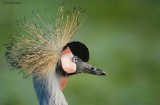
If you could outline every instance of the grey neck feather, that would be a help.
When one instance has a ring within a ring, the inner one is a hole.
[[[59,78],[55,71],[51,70],[51,71],[46,74],[48,75],[46,75],[41,78],[41,77],[39,78],[38,76],[34,76],[33,78],[33,82],[35,90],[36,93],[38,98],[39,102],[40,105],[68,105],[68,103],[67,103],[63,94],[59,86]]]

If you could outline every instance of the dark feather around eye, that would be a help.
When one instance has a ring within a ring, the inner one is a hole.
[[[68,47],[69,47],[73,54],[73,55],[77,56],[84,62],[88,62],[89,60],[89,51],[87,47],[82,43],[77,41],[74,41],[69,43],[65,46],[64,46],[63,50],[64,50]]]

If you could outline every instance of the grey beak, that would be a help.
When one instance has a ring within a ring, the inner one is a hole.
[[[91,65],[87,63],[83,62],[82,66],[81,64],[82,68],[81,66],[81,72],[86,73],[97,75],[103,76],[107,75],[104,71],[98,68],[94,67]]]

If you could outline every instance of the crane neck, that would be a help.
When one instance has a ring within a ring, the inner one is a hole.
[[[59,77],[55,71],[51,70],[47,73],[47,74],[42,77],[36,76],[33,77],[33,83],[35,91],[36,92],[39,103],[39,105],[68,105],[68,103],[67,103],[63,94],[59,86]]]

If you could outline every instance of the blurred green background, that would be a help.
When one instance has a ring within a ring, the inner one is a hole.
[[[68,101],[69,105],[160,105],[160,1],[156,0],[80,0],[66,0],[68,6],[72,7],[76,5],[80,5],[89,11],[89,16],[83,25],[73,39],[83,42],[89,47],[91,56],[90,63],[101,68],[107,72],[109,76],[103,77],[85,74],[81,74],[70,77],[70,78],[64,91],[65,96]],[[15,24],[17,19],[22,19],[24,15],[31,14],[32,10],[44,11],[45,6],[51,15],[51,16],[55,17],[57,9],[59,6],[60,1],[56,0],[45,0],[47,1],[39,0],[1,0],[0,3],[0,105],[38,105],[38,103],[34,91],[31,79],[22,79],[22,75],[18,75],[18,71],[10,71],[8,65],[5,61],[4,56],[5,48],[2,44],[9,42],[9,33],[16,33],[19,27]],[[4,4],[3,1],[17,1],[21,4]]]

